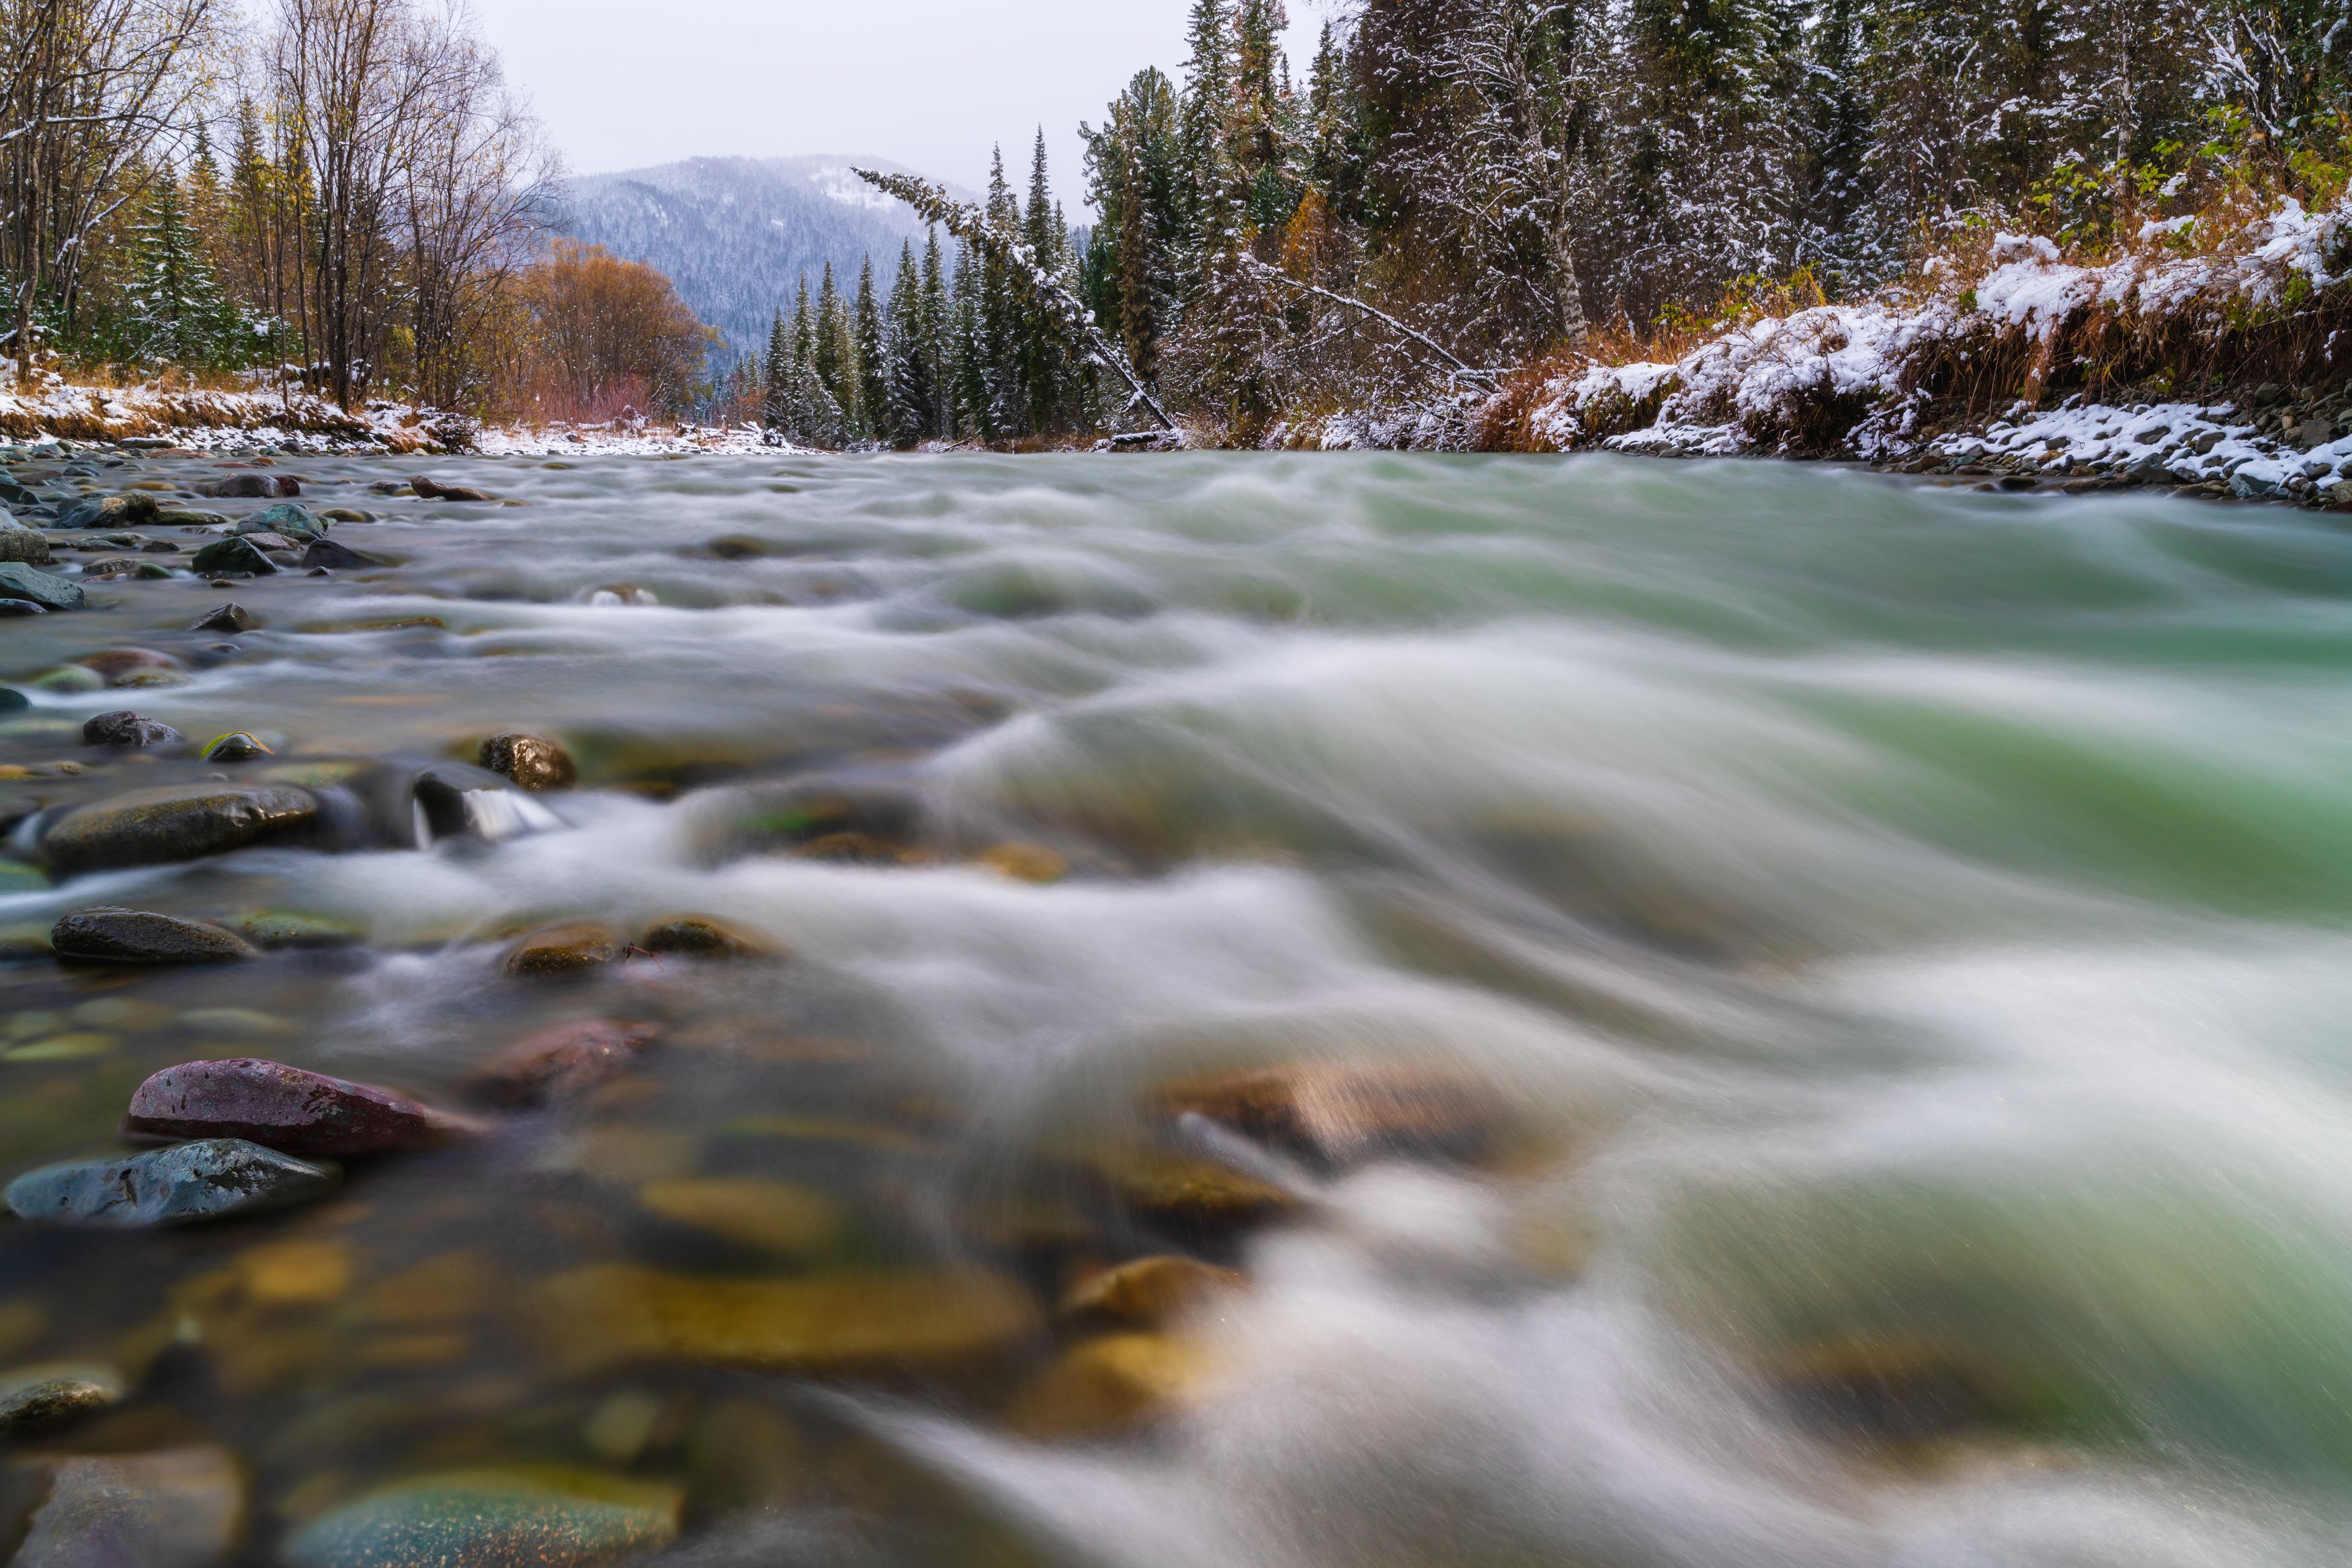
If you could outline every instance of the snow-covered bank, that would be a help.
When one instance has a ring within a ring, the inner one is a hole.
[[[47,374],[33,390],[0,385],[0,435],[20,443],[59,441],[96,444],[127,444],[224,453],[251,451],[427,453],[469,451],[512,455],[656,455],[693,452],[775,450],[758,427],[653,426],[640,421],[592,425],[482,427],[459,415],[400,402],[372,401],[355,413],[306,392],[276,389],[235,391],[180,388],[159,382],[120,388],[80,385]]]
[[[2290,199],[2203,255],[2181,252],[2191,237],[2178,225],[2148,225],[2133,248],[2095,265],[2068,262],[2047,238],[1996,235],[1972,267],[1933,262],[1915,282],[1863,304],[1819,306],[1730,328],[1671,360],[1554,363],[1520,373],[1476,413],[1465,444],[1499,450],[1564,451],[1596,447],[1657,455],[1769,455],[1850,457],[1889,466],[2088,483],[2162,483],[2242,496],[2352,506],[2352,340],[2336,324],[2351,291],[2352,204],[2312,214]],[[2192,365],[2205,395],[2181,397]],[[2282,386],[2278,368],[2314,385]],[[2339,336],[2348,344],[2344,364],[2333,358]]]

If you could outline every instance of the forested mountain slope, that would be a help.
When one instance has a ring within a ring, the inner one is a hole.
[[[908,209],[864,185],[848,169],[852,162],[893,169],[886,161],[820,155],[781,159],[706,158],[630,171],[577,177],[571,182],[568,226],[572,234],[629,259],[644,261],[668,276],[686,302],[736,349],[750,351],[764,347],[775,309],[791,308],[798,279],[805,271],[813,287],[829,261],[845,287],[854,284],[862,259],[870,254],[878,270],[896,263],[903,238],[920,235],[920,225]]]

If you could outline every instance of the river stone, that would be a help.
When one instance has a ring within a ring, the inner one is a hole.
[[[1205,1401],[1222,1382],[1215,1360],[1198,1345],[1175,1336],[1129,1332],[1107,1335],[1072,1345],[1021,1393],[1007,1414],[1007,1425],[1024,1436],[1048,1440],[1109,1435],[1171,1417]]]
[[[230,525],[230,519],[223,514],[212,511],[174,506],[166,506],[160,508],[153,521],[155,527],[225,528]]]
[[[139,747],[182,743],[185,737],[173,727],[131,710],[120,710],[98,715],[86,721],[82,732],[85,744],[123,747]]]
[[[48,564],[52,559],[50,542],[42,532],[21,523],[4,513],[0,513],[0,560],[18,562],[37,566]]]
[[[486,738],[481,744],[478,759],[481,767],[509,779],[523,789],[539,791],[569,787],[577,776],[573,761],[562,747],[551,740],[520,732],[507,732]]]
[[[134,494],[84,497],[60,515],[55,526],[60,528],[89,529],[146,524],[153,520],[160,507],[152,495]]]
[[[610,964],[621,955],[621,943],[615,933],[599,923],[583,920],[558,924],[524,936],[510,950],[504,965],[507,972],[513,975],[552,975],[574,973]]]
[[[280,494],[275,476],[256,473],[236,473],[198,486],[201,493],[219,498],[264,498]]]
[[[0,686],[0,713],[5,713],[22,711],[29,706],[30,699],[22,692],[10,687]]]
[[[239,520],[231,530],[237,535],[277,534],[293,539],[308,540],[322,536],[327,530],[306,507],[295,502],[280,502]]]
[[[256,760],[274,754],[271,748],[248,733],[234,732],[217,737],[207,745],[203,753],[204,760],[219,763],[234,763]]]
[[[429,841],[462,836],[496,843],[557,824],[553,814],[499,775],[463,763],[442,763],[420,771],[410,784],[411,802],[400,808],[412,822],[421,810]]]
[[[824,1250],[840,1232],[840,1216],[833,1203],[807,1187],[749,1176],[683,1176],[655,1181],[638,1190],[638,1202],[650,1215],[743,1249],[785,1255],[805,1255]]]
[[[666,1544],[677,1538],[682,1495],[678,1489],[595,1474],[551,1470],[473,1470],[422,1478],[373,1494],[300,1527],[287,1542],[284,1555],[289,1568],[587,1568],[617,1562]]]
[[[777,1279],[672,1275],[629,1264],[606,1264],[557,1275],[533,1292],[531,1315],[556,1356],[580,1370],[635,1361],[672,1359],[780,1373],[869,1373],[911,1366],[954,1364],[985,1359],[1033,1339],[1044,1326],[1037,1303],[1018,1281],[982,1269],[835,1273]]]
[[[488,502],[494,498],[486,492],[471,487],[442,484],[427,476],[418,476],[410,480],[411,487],[415,495],[423,498],[457,502]]]
[[[341,1176],[335,1166],[310,1163],[242,1139],[220,1138],[179,1145],[122,1159],[69,1162],[42,1167],[16,1177],[5,1190],[8,1208],[26,1220],[129,1228],[177,1225],[264,1211],[309,1200],[332,1188]]]
[[[256,957],[258,951],[233,933],[211,924],[161,914],[112,906],[98,906],[71,912],[56,922],[50,938],[58,957],[81,961],[144,964],[206,963]]]
[[[190,624],[189,631],[234,633],[254,630],[258,623],[249,612],[235,602],[223,603]]]
[[[1247,1288],[1245,1278],[1234,1270],[1173,1254],[1139,1259],[1091,1275],[1066,1293],[1058,1308],[1064,1316],[1097,1318],[1153,1327],[1177,1318],[1222,1295]]]
[[[0,503],[12,507],[30,507],[41,505],[41,498],[36,492],[13,479],[0,478]]]
[[[265,1060],[241,1058],[183,1063],[153,1073],[134,1092],[122,1124],[124,1134],[142,1138],[238,1138],[305,1157],[349,1157],[412,1150],[436,1145],[467,1129],[461,1121],[393,1091],[334,1078]]]
[[[65,611],[79,609],[86,604],[86,594],[80,587],[68,580],[37,570],[19,561],[0,561],[0,599],[25,601],[47,611]]]
[[[320,538],[310,543],[301,559],[304,568],[322,568],[338,570],[360,570],[382,565],[382,561],[329,538]]]
[[[766,956],[771,950],[767,946],[709,917],[683,916],[661,922],[646,930],[635,946],[655,955],[711,959],[730,959]]]
[[[1297,1206],[1296,1195],[1220,1165],[1179,1153],[1151,1149],[1113,1150],[1097,1157],[1096,1166],[1125,1205],[1142,1214],[1191,1226],[1228,1227],[1263,1219]]]
[[[478,1088],[491,1099],[511,1105],[526,1105],[565,1097],[619,1075],[631,1066],[638,1051],[659,1032],[653,1025],[589,1018],[551,1025],[517,1040],[478,1065],[474,1075]]]
[[[306,791],[288,786],[196,784],[142,790],[77,809],[54,821],[42,836],[41,850],[54,872],[68,876],[93,869],[173,862],[220,853],[309,826],[317,819],[317,800]]]
[[[10,1568],[207,1568],[226,1558],[236,1541],[243,1511],[244,1486],[234,1459],[220,1448],[202,1447],[130,1455],[73,1458],[58,1461],[49,1469],[47,1493]]]
[[[122,1376],[112,1368],[87,1364],[55,1363],[14,1368],[0,1373],[0,1437],[13,1437],[71,1420],[107,1408],[120,1400],[124,1391]]]
[[[16,619],[42,615],[48,612],[42,605],[26,600],[0,598],[0,619]]]
[[[201,574],[239,574],[259,576],[274,574],[278,569],[247,536],[237,536],[220,540],[199,550],[191,562],[193,570]]]
[[[1443,1070],[1402,1064],[1357,1064],[1315,1061],[1268,1067],[1161,1085],[1150,1098],[1153,1108],[1167,1117],[1199,1114],[1247,1134],[1335,1166],[1383,1151],[1463,1156],[1490,1145],[1507,1124],[1507,1108],[1493,1090]]]

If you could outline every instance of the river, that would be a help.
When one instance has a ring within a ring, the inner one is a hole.
[[[2352,1543],[2352,537],[2329,517],[2144,497],[1988,495],[1802,464],[1205,454],[1122,457],[277,459],[310,505],[372,511],[331,536],[386,563],[323,578],[91,581],[94,610],[0,622],[1,673],[32,705],[0,720],[0,779],[26,858],[66,810],[150,786],[268,777],[323,801],[311,838],[0,887],[0,1174],[103,1154],[140,1080],[177,1061],[250,1055],[404,1091],[474,1119],[448,1145],[350,1164],[334,1195],[278,1214],[151,1232],[0,1222],[0,1364],[98,1362],[125,1385],[110,1407],[0,1458],[205,1448],[234,1456],[236,1562],[388,1565],[312,1528],[415,1477],[511,1475],[657,1499],[659,1562],[1297,1568],[2193,1568],[2345,1563]],[[325,942],[205,967],[59,966],[38,947],[52,922],[87,905],[305,922]],[[621,1072],[535,1107],[486,1099],[479,1064],[531,1030],[593,1017],[659,1032]],[[579,781],[452,827],[409,801],[410,780],[507,729],[560,739]],[[730,961],[645,951],[556,977],[509,973],[512,944],[549,922],[594,920],[625,940],[691,915],[756,950]],[[86,718],[130,706],[199,741],[247,731],[273,755],[236,765],[83,746]],[[1204,1262],[1179,1309],[1084,1304],[1102,1270],[1146,1256]],[[131,647],[152,684],[81,692],[42,671]],[[432,503],[370,490],[421,469],[518,505]],[[214,461],[149,455],[92,482],[219,477]],[[1247,1071],[1295,1101],[1261,1118],[1219,1090]],[[230,636],[187,627],[228,598],[261,624]],[[26,1526],[0,1488],[0,1547]]]

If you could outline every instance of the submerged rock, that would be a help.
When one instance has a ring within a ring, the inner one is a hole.
[[[51,933],[51,944],[58,957],[90,962],[155,964],[216,962],[257,957],[257,950],[233,933],[211,924],[155,913],[112,906],[97,906],[70,913],[58,920]]]
[[[475,1470],[426,1477],[386,1489],[313,1521],[291,1534],[284,1556],[290,1568],[592,1568],[665,1545],[677,1537],[683,1494],[676,1488],[581,1472]]]
[[[1080,1343],[1068,1349],[1024,1390],[1008,1413],[1008,1425],[1026,1437],[1052,1439],[1098,1436],[1124,1431],[1177,1415],[1202,1403],[1215,1391],[1221,1381],[1216,1362],[1200,1346],[1171,1335],[1132,1333],[1111,1334]]]
[[[13,1437],[62,1424],[107,1408],[121,1399],[124,1391],[122,1376],[114,1368],[87,1364],[54,1363],[0,1371],[0,1437]]]
[[[409,810],[424,844],[448,838],[469,837],[495,843],[557,825],[554,815],[501,777],[487,769],[446,762],[423,770],[411,781]]]
[[[743,1249],[798,1256],[820,1251],[833,1241],[840,1230],[840,1216],[832,1202],[809,1188],[756,1177],[684,1176],[653,1182],[639,1190],[638,1201],[648,1214]]]
[[[532,1296],[532,1315],[558,1357],[581,1369],[640,1360],[675,1359],[778,1372],[850,1373],[961,1363],[990,1356],[1035,1336],[1043,1317],[1029,1292],[1010,1277],[980,1269],[841,1273],[779,1279],[679,1276],[625,1263],[583,1268],[551,1279]]]
[[[486,738],[479,747],[478,763],[483,768],[506,778],[523,789],[537,791],[570,787],[577,777],[573,760],[562,746],[551,740],[520,732],[507,732]]]
[[[1294,1194],[1230,1168],[1185,1155],[1158,1150],[1120,1150],[1098,1157],[1095,1165],[1127,1207],[1148,1216],[1195,1226],[1224,1227],[1263,1219],[1295,1207],[1298,1200]]]
[[[358,570],[385,564],[376,559],[331,539],[320,537],[310,542],[302,556],[301,563],[306,569]]]
[[[331,948],[354,946],[365,940],[365,933],[354,926],[328,918],[294,912],[265,911],[239,919],[236,929],[251,943],[265,949],[300,948]]]
[[[239,536],[223,539],[198,551],[191,562],[193,570],[201,574],[264,576],[274,574],[278,569],[249,537]]]
[[[422,498],[457,502],[488,502],[494,498],[488,494],[477,488],[443,484],[425,476],[417,476],[409,482],[414,494]]]
[[[574,973],[609,964],[621,955],[620,938],[610,928],[595,922],[582,920],[559,924],[526,935],[510,949],[504,966],[508,974],[541,976]]]
[[[288,786],[188,785],[141,791],[79,808],[52,821],[41,838],[41,849],[52,868],[64,876],[100,868],[166,863],[213,855],[305,829],[317,821],[318,802],[308,791]],[[222,757],[218,741],[205,755],[210,761],[243,760],[241,757]]]
[[[123,1159],[68,1162],[43,1167],[16,1177],[5,1189],[5,1203],[20,1218],[31,1221],[121,1228],[172,1226],[264,1211],[309,1200],[329,1191],[341,1177],[336,1166],[315,1164],[241,1139],[221,1138],[180,1145]]]
[[[590,1018],[554,1024],[519,1040],[478,1065],[475,1075],[478,1087],[490,1099],[511,1105],[529,1105],[568,1096],[626,1072],[638,1051],[659,1032],[653,1025]]]
[[[644,951],[656,955],[713,959],[729,959],[768,956],[770,947],[717,921],[703,916],[683,916],[661,922],[648,928],[635,944]]]
[[[266,1060],[238,1058],[183,1063],[153,1073],[133,1093],[122,1127],[129,1135],[171,1138],[238,1138],[304,1156],[351,1157],[429,1147],[468,1130],[465,1122],[393,1091],[334,1078]]]
[[[1067,860],[1056,852],[1039,844],[1008,841],[992,847],[975,857],[976,862],[1011,879],[1039,885],[1059,882],[1068,873]]]
[[[1499,1096],[1485,1086],[1441,1070],[1406,1065],[1303,1062],[1236,1072],[1163,1085],[1151,1095],[1152,1106],[1165,1115],[1200,1114],[1253,1137],[1335,1165],[1390,1151],[1458,1156],[1471,1155],[1488,1145],[1507,1125],[1507,1110]]]
[[[94,716],[84,723],[82,733],[84,744],[122,747],[140,747],[183,743],[184,737],[172,727],[131,710],[120,710]]]
[[[291,539],[308,540],[323,537],[327,529],[307,507],[292,502],[283,502],[264,508],[238,521],[231,530],[237,535],[273,534]]]
[[[228,633],[237,633],[256,629],[258,623],[249,612],[235,602],[227,602],[215,608],[191,624],[188,630]]]
[[[17,561],[0,562],[0,599],[30,603],[45,611],[69,611],[82,608],[87,601],[85,592],[78,584]]]
[[[236,1542],[244,1510],[244,1486],[234,1459],[220,1448],[200,1447],[120,1456],[79,1457],[57,1461],[48,1470],[46,1496],[10,1568],[205,1568],[225,1559]]]
[[[261,498],[299,493],[299,487],[280,491],[276,476],[256,473],[237,473],[198,486],[200,493],[218,498]]]
[[[1067,1317],[1093,1317],[1147,1326],[1160,1325],[1220,1296],[1245,1289],[1248,1281],[1238,1272],[1183,1256],[1171,1255],[1139,1259],[1097,1273],[1082,1281],[1064,1296],[1058,1310]]]
[[[207,745],[203,753],[204,759],[209,762],[232,763],[249,761],[274,755],[271,748],[248,733],[235,732],[218,737]]]

